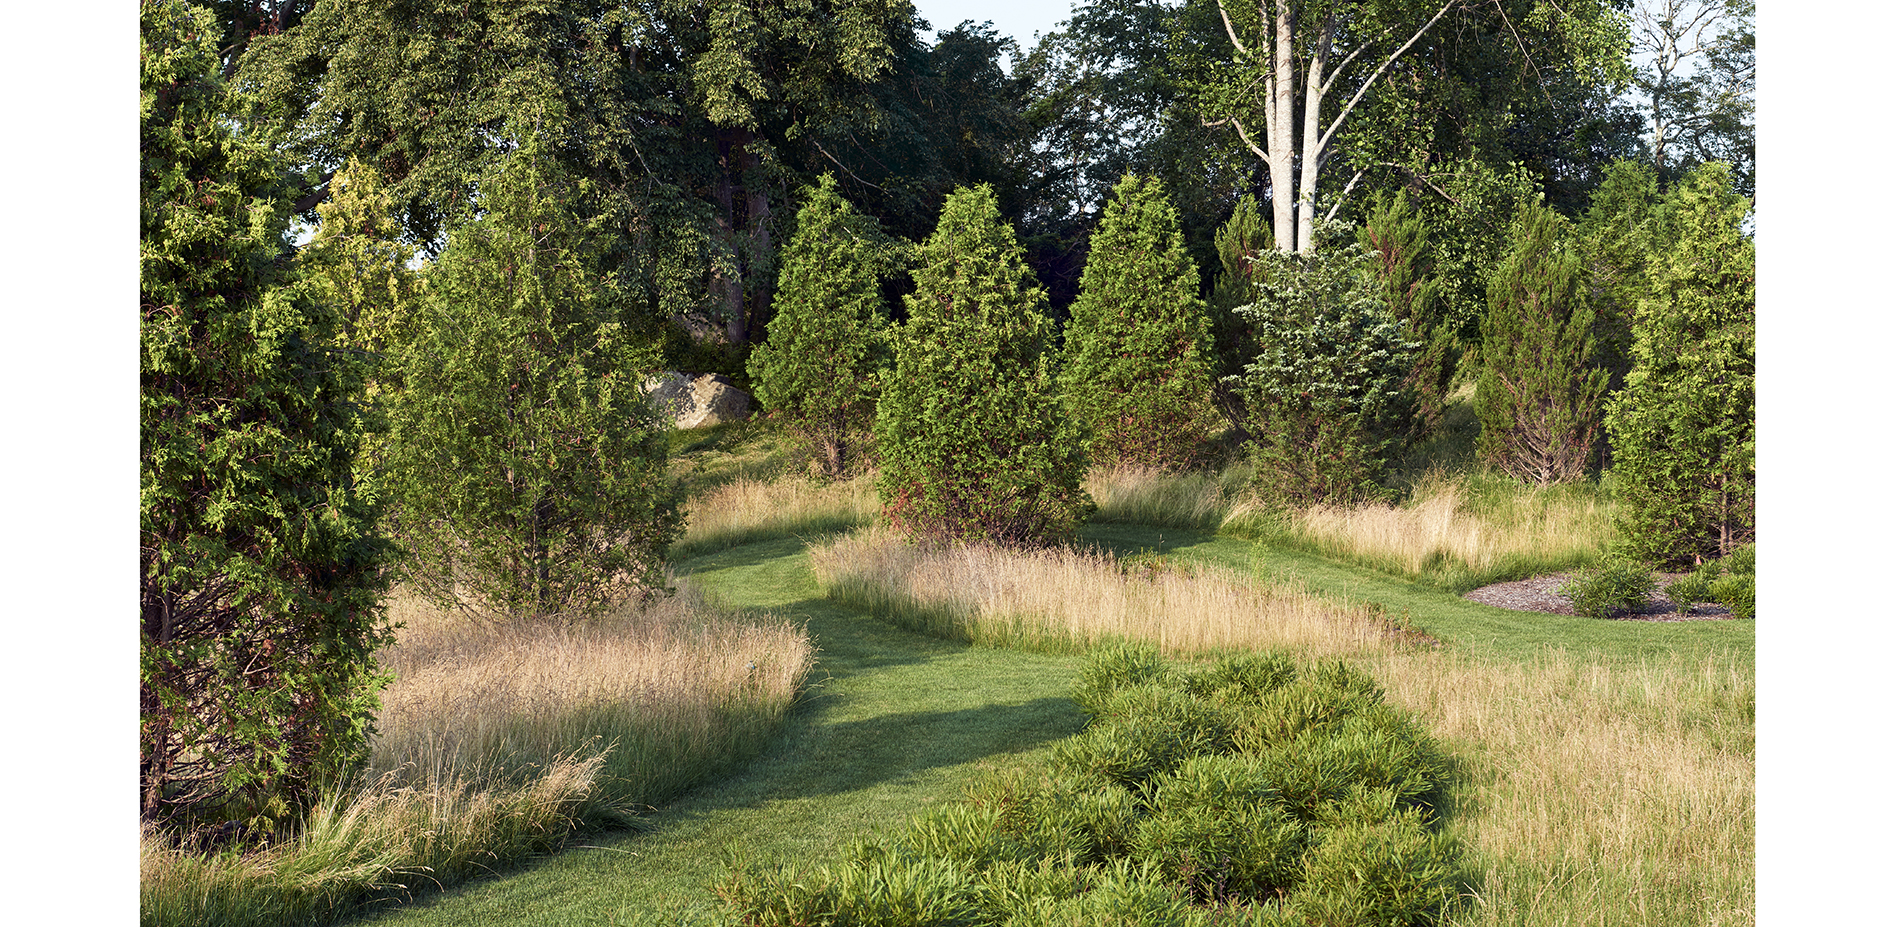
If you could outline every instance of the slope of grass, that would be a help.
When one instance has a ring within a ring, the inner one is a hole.
[[[1470,583],[1388,564],[1309,543],[1221,536],[1185,496],[1175,502],[1182,528],[1106,520],[1083,527],[1082,541],[1115,556],[1149,564],[1186,563],[1381,606],[1441,641],[1439,646],[1351,657],[1385,687],[1389,701],[1418,715],[1454,757],[1456,774],[1444,803],[1449,833],[1467,847],[1472,882],[1444,922],[1456,925],[1753,924],[1754,627],[1752,622],[1617,622],[1501,610],[1465,601],[1450,591]],[[746,535],[704,546],[680,568],[732,605],[772,608],[805,623],[820,647],[818,685],[765,756],[730,779],[702,788],[652,816],[653,830],[552,857],[509,879],[468,886],[376,921],[438,924],[719,923],[710,889],[727,871],[727,852],[755,861],[811,859],[858,837],[893,832],[913,813],[951,800],[986,769],[1029,763],[1048,744],[1081,728],[1081,717],[1063,697],[1074,657],[979,648],[916,636],[822,597],[797,538],[728,546]],[[1504,521],[1529,519],[1552,500],[1480,486],[1463,510]],[[700,457],[723,477],[769,478],[752,446],[741,441]],[[747,508],[772,509],[770,489]]]
[[[366,920],[378,924],[708,924],[720,922],[711,887],[724,872],[725,853],[738,850],[757,860],[811,858],[853,838],[891,831],[920,809],[951,800],[981,771],[1016,762],[1082,728],[1083,716],[1066,697],[1077,657],[967,647],[903,631],[823,600],[797,539],[781,539],[708,554],[676,566],[729,607],[768,609],[800,623],[820,646],[812,691],[763,757],[726,780],[701,788],[649,816],[642,833],[611,835],[545,860],[510,878],[474,884]]]

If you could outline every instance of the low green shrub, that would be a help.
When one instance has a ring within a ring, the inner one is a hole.
[[[1753,618],[1755,614],[1754,597],[1754,576],[1755,544],[1740,545],[1729,556],[1702,564],[1694,571],[1666,588],[1665,594],[1681,613],[1687,614],[1698,602],[1717,602],[1729,608],[1733,616],[1740,618]]]
[[[1724,576],[1711,583],[1710,591],[1714,600],[1728,607],[1734,617],[1751,619],[1755,617],[1755,579],[1753,575],[1736,573]]]
[[[1184,670],[1164,663],[1152,649],[1122,646],[1101,651],[1077,678],[1076,699],[1094,714],[1087,730],[1055,746],[1043,764],[999,770],[972,786],[964,802],[919,816],[888,848],[858,845],[840,863],[807,871],[736,869],[720,890],[737,921],[755,925],[828,924],[1172,925],[1419,924],[1430,922],[1456,895],[1456,844],[1436,830],[1432,802],[1449,778],[1448,764],[1411,719],[1386,704],[1375,680],[1339,662],[1300,666],[1283,653],[1235,657]]]
[[[1632,560],[1612,556],[1601,559],[1593,566],[1579,571],[1557,592],[1571,599],[1574,612],[1581,617],[1605,618],[1634,612],[1642,607],[1658,585],[1652,570]]]

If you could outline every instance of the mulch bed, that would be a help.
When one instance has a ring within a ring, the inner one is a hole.
[[[1523,580],[1490,585],[1465,594],[1466,599],[1501,608],[1575,616],[1570,600],[1555,591],[1568,582],[1571,574],[1559,573]],[[1657,591],[1652,594],[1647,605],[1635,613],[1614,615],[1612,620],[1654,621],[1658,622],[1733,619],[1730,610],[1725,606],[1713,603],[1697,603],[1687,615],[1677,613],[1674,605],[1660,591],[1687,574],[1683,573],[1658,574]]]

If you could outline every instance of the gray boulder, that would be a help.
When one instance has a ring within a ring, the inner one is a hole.
[[[647,380],[642,386],[648,401],[663,418],[670,419],[676,428],[692,429],[744,420],[756,410],[758,404],[751,396],[736,387],[728,377],[715,374],[698,375],[673,371],[666,371]]]

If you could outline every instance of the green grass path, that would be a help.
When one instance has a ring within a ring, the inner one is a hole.
[[[687,795],[651,816],[647,832],[587,837],[578,848],[362,921],[379,925],[716,924],[718,905],[708,889],[722,874],[725,850],[740,844],[752,859],[825,860],[853,836],[893,832],[918,810],[960,797],[962,785],[984,769],[1080,731],[1084,719],[1066,696],[1079,657],[968,647],[910,633],[823,599],[799,539],[781,538],[687,559],[675,570],[730,605],[772,611],[806,624],[821,651],[809,695],[761,757],[735,774]],[[1614,622],[1500,610],[1360,568],[1210,533],[1121,524],[1091,524],[1081,530],[1082,540],[1125,554],[1146,550],[1268,577],[1293,576],[1316,591],[1381,602],[1449,646],[1498,662],[1521,660],[1551,646],[1589,653],[1604,663],[1725,653],[1754,654],[1754,622]]]
[[[986,766],[1079,732],[1084,720],[1066,694],[1078,657],[971,648],[902,631],[822,599],[799,540],[785,538],[700,557],[675,566],[682,575],[733,606],[770,610],[807,624],[820,650],[810,695],[764,755],[735,775],[687,795],[652,816],[646,833],[584,837],[582,847],[531,863],[503,878],[476,883],[362,921],[379,925],[483,925],[712,923],[719,906],[708,891],[726,847],[740,841],[753,859],[823,860],[854,835],[893,831],[920,808],[960,796],[962,784]]]

